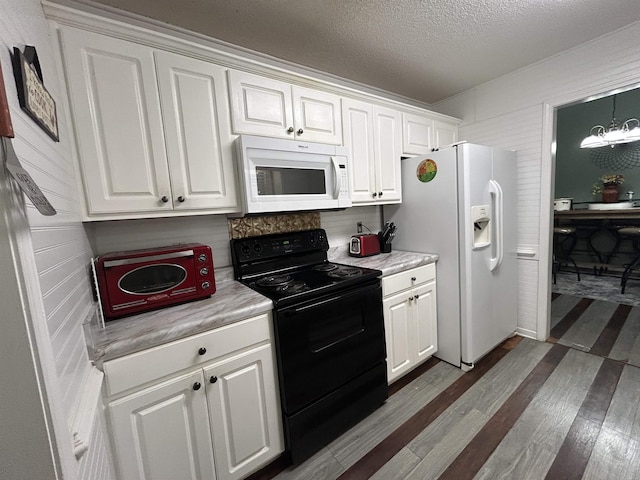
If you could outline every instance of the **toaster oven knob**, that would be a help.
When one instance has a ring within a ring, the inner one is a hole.
[[[260,253],[262,250],[262,245],[258,243],[254,244],[254,250],[256,253]]]
[[[207,351],[205,347],[200,347],[198,351],[198,354],[201,355],[205,355]]]
[[[207,256],[204,254],[200,254],[198,257],[198,261],[202,263],[206,262],[207,260]]]
[[[206,276],[208,273],[208,268],[205,267],[200,269],[200,273],[202,276]]]
[[[241,246],[241,252],[245,255],[249,255],[251,251],[249,245],[245,244]]]
[[[210,283],[211,282],[206,281],[202,282],[201,287],[204,289],[208,289],[210,287]]]

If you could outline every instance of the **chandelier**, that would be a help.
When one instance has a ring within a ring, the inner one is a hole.
[[[596,125],[591,128],[589,136],[583,139],[579,148],[594,148],[606,146],[614,147],[615,145],[633,142],[640,140],[640,121],[634,118],[628,119],[619,127],[615,118],[616,95],[613,95],[613,105],[612,120],[607,129],[601,125]]]

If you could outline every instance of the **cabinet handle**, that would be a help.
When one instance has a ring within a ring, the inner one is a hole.
[[[211,384],[212,383],[216,383],[218,379],[217,376],[211,376],[209,380]]]
[[[185,197],[184,196],[180,196],[177,198],[178,202],[183,203],[185,201]]]
[[[416,294],[415,297],[416,300],[419,299],[419,294]]]
[[[201,387],[201,383],[199,382],[195,382],[193,385],[193,390],[197,390],[196,391],[200,389]]]
[[[294,132],[294,128],[293,127],[289,127],[287,130],[287,133],[292,133]]]
[[[301,127],[299,130],[298,128],[297,134],[299,135],[303,134],[303,130]]]
[[[413,301],[414,297],[412,295],[410,298],[409,296],[409,301]]]
[[[376,196],[377,198],[378,193],[377,192],[373,192],[372,196],[375,198]]]
[[[169,200],[170,199],[166,196],[162,196],[161,199],[161,200],[163,203],[167,203]]]
[[[383,196],[383,192],[381,190],[378,194],[379,197],[382,197]]]
[[[411,281],[414,282],[418,279],[415,277],[411,277]]]
[[[200,347],[198,351],[198,354],[201,355],[205,355],[207,351],[208,350],[204,347]]]

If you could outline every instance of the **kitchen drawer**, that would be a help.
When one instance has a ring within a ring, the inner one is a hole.
[[[434,280],[436,275],[436,269],[435,262],[431,264],[425,265],[384,277],[382,279],[383,296],[385,297],[410,288],[417,285]]]
[[[138,388],[145,383],[158,379],[176,372],[224,357],[236,351],[242,350],[257,344],[270,342],[271,338],[270,329],[271,318],[269,313],[221,327],[216,329],[128,355],[124,357],[112,360],[104,363],[105,382],[108,396],[110,397],[132,388]]]

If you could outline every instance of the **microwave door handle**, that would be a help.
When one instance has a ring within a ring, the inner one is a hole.
[[[342,177],[339,170],[340,166],[339,165],[339,161],[336,157],[332,156],[330,157],[333,168],[334,178],[334,186],[333,197],[338,199],[342,185],[341,184]]]

